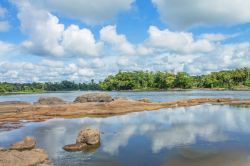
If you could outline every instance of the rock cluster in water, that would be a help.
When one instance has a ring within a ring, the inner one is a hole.
[[[84,128],[83,130],[82,128],[78,135],[76,139],[76,143],[74,144],[67,145],[63,147],[64,150],[69,151],[79,151],[95,149],[100,145],[100,131],[98,129]]]
[[[84,94],[78,97],[74,100],[75,103],[79,103],[94,102],[109,102],[113,101],[113,99],[109,94],[105,93],[86,93],[88,94]]]
[[[52,162],[48,160],[48,155],[45,150],[41,149],[35,149],[36,143],[35,139],[34,139],[30,137],[27,137],[23,140],[18,142],[11,145],[12,146],[8,149],[0,148],[0,166],[53,166]]]

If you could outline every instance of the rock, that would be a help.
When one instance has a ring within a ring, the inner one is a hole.
[[[7,105],[31,105],[31,103],[22,101],[3,101],[5,102],[0,102],[0,106],[1,106],[4,105],[2,106]]]
[[[100,131],[97,129],[85,128],[87,129],[82,129],[79,133],[77,137],[76,142],[78,144],[87,143],[85,144],[92,145],[99,144],[100,142]]]
[[[100,131],[98,129],[94,129],[86,128],[87,129],[82,129],[79,133],[76,140],[76,143],[74,144],[65,145],[63,148],[64,150],[72,152],[73,151],[95,151],[100,145]]]
[[[75,103],[79,103],[94,102],[109,102],[113,101],[113,99],[109,94],[105,93],[89,93],[82,95],[78,97],[74,100]]]
[[[64,146],[63,149],[67,151],[80,151],[84,150],[84,148],[88,145],[84,143],[82,144],[72,144]]]
[[[142,99],[137,100],[139,101],[149,103],[151,102],[150,99],[146,98],[142,98]]]
[[[37,100],[36,104],[47,105],[54,105],[61,104],[65,104],[67,103],[63,100],[57,97],[40,97],[38,101]]]
[[[0,146],[0,151],[6,151],[6,149],[1,147]]]
[[[10,150],[20,150],[18,151],[29,150],[34,149],[36,145],[36,142],[33,138],[29,137],[25,137],[25,139],[16,143],[11,145]]]
[[[0,151],[0,166],[53,166],[53,164],[49,161],[48,156],[45,150],[41,149],[31,149],[33,150],[25,151],[18,151],[14,150]]]

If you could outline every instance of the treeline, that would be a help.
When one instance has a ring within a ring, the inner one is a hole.
[[[0,83],[0,93],[10,93],[14,92],[23,93],[29,93],[51,91],[63,91],[86,90],[165,90],[177,88],[181,89],[200,88],[224,88],[228,89],[241,88],[250,88],[250,68],[242,68],[240,69],[231,70],[227,71],[213,72],[207,75],[195,76],[189,75],[188,73],[182,72],[176,73],[176,74],[168,72],[160,72],[138,71],[128,72],[120,71],[115,75],[111,75],[107,77],[103,82],[96,83],[92,79],[90,83],[77,83],[69,81],[40,83],[26,83],[22,84],[18,83],[5,83],[7,82]]]
[[[154,89],[162,90],[166,90],[176,88],[184,89],[197,88],[224,88],[228,89],[239,88],[246,88],[250,87],[250,68],[243,68],[239,69],[227,71],[213,72],[209,74],[205,75],[197,76],[192,76],[187,73],[183,72],[176,73],[176,74],[168,72],[153,72],[145,71],[123,72],[121,71],[115,75],[111,75],[107,77],[104,81],[100,83],[100,87],[104,90],[156,90]]]
[[[37,93],[41,92],[52,91],[65,91],[84,90],[101,90],[100,86],[92,80],[91,83],[77,83],[69,81],[65,81],[52,83],[51,82],[41,83],[35,83],[37,82],[31,83],[26,83],[22,84],[18,83],[5,83],[7,82],[0,83],[0,93],[10,93],[14,92],[23,93],[33,93],[37,92]]]

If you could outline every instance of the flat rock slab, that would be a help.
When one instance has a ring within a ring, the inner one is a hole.
[[[32,150],[26,151],[18,151],[14,150],[0,151],[0,166],[53,166],[53,164],[48,160],[48,156],[44,149],[33,149]]]

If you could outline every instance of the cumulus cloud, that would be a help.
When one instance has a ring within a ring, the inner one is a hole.
[[[7,56],[4,54],[8,54],[13,51],[14,51],[15,47],[15,45],[10,43],[5,42],[0,40],[0,56]]]
[[[119,12],[129,10],[134,0],[99,0],[95,1],[83,0],[70,0],[72,1],[64,0],[42,0],[44,1],[37,0],[33,1],[29,0],[35,5],[52,11],[58,12],[62,14],[73,18],[77,18],[81,20],[86,23],[90,23],[90,24],[103,22],[114,18]]]
[[[62,44],[65,49],[72,54],[79,55],[85,55],[98,56],[99,53],[102,48],[102,43],[98,42],[99,43],[96,42],[94,37],[91,31],[85,28],[84,29],[80,29],[77,25],[71,25],[64,31],[63,36],[63,40]]]
[[[45,10],[37,8],[27,1],[18,1],[16,3],[19,10],[18,17],[21,23],[21,29],[26,35],[28,33],[29,39],[23,42],[22,45],[29,53],[37,55],[62,57],[63,56],[74,56],[72,55],[81,56],[98,56],[102,48],[102,43],[96,42],[94,36],[91,31],[85,28],[81,29],[76,25],[71,25],[67,28],[62,24],[59,21],[58,17],[54,16],[49,12]]]
[[[195,40],[192,34],[193,33],[181,32],[174,32],[167,30],[169,29],[161,30],[154,26],[150,26],[149,31],[148,29],[149,36],[148,41],[148,45],[152,47],[164,49],[168,51],[180,52],[184,53],[205,52],[209,52],[213,50],[213,44],[208,41],[210,40],[202,39]]]
[[[246,23],[250,22],[250,0],[218,0],[214,1],[208,0],[184,0],[186,1],[180,0],[151,0],[156,6],[162,20],[164,22],[172,27],[177,28],[183,28],[200,25],[234,25],[239,24]]]
[[[28,34],[30,39],[24,42],[23,41],[23,46],[31,52],[31,53],[41,55],[50,55],[61,56],[64,54],[64,50],[62,46],[61,46],[59,42],[61,39],[61,34],[63,33],[64,29],[64,25],[59,23],[59,21],[57,17],[44,10],[40,10],[33,7],[30,3],[22,1],[21,1],[17,3],[19,9],[18,18],[20,19],[21,25],[21,29],[23,32]]]
[[[109,25],[110,26],[103,27],[100,32],[100,39],[105,42],[106,42],[111,45],[114,50],[122,52],[122,53],[131,55],[135,53],[135,49],[133,45],[129,42],[127,41],[126,36],[121,34],[117,34],[116,27],[117,26],[113,26]]]

